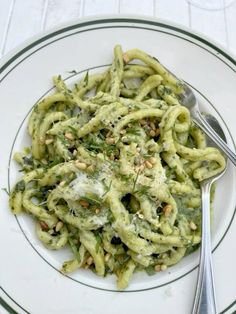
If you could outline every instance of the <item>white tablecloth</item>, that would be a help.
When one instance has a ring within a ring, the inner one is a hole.
[[[225,8],[220,10],[208,10],[197,7],[191,3],[192,0],[0,0],[0,56],[5,54],[20,43],[38,32],[74,18],[80,19],[82,17],[101,14],[140,14],[152,16],[172,21],[191,28],[208,36],[236,55],[236,1],[233,1],[228,7],[227,5],[230,0],[201,0],[205,2],[213,1],[215,5],[227,4]]]

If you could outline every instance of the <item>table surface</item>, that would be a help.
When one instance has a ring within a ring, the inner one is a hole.
[[[236,56],[236,0],[200,0],[197,2],[202,2],[206,4],[211,2],[215,5],[224,6],[224,9],[214,10],[209,10],[200,8],[193,4],[195,0],[66,0],[0,0],[0,57],[12,49],[25,40],[41,31],[72,19],[102,14],[135,14],[140,12],[144,15],[165,19],[188,27],[196,31],[203,33],[220,44]]]

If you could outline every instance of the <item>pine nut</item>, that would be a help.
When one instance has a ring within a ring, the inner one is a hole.
[[[196,224],[192,221],[190,221],[189,225],[192,230],[196,230],[197,228]]]
[[[81,162],[78,160],[75,161],[75,165],[78,169],[82,170],[84,170],[88,167],[87,166],[85,163]]]
[[[68,132],[65,133],[65,138],[67,138],[69,140],[74,140],[74,137],[72,133]]]
[[[95,211],[96,214],[99,214],[101,210],[100,208],[96,208]]]
[[[53,143],[54,139],[53,141],[53,138],[50,138],[45,140],[45,145],[49,145],[49,144]]]
[[[151,129],[155,130],[156,128],[155,124],[153,123],[155,122],[150,122],[150,125]]]
[[[161,271],[165,271],[167,269],[167,265],[163,264],[161,266]]]
[[[63,226],[64,225],[62,221],[59,221],[56,225],[55,231],[58,232],[60,231]]]
[[[150,136],[153,137],[157,134],[156,133],[154,130],[151,130],[149,133]]]
[[[152,165],[156,164],[156,158],[155,157],[151,157],[150,156],[149,161]]]
[[[153,167],[152,163],[151,163],[147,160],[146,159],[145,164],[148,169],[151,169]]]
[[[107,137],[109,138],[106,138],[106,143],[110,145],[110,144],[114,144],[115,143],[115,139],[111,137]]]
[[[167,217],[171,214],[172,209],[172,205],[168,204],[164,206],[163,209],[164,216]]]
[[[88,202],[84,200],[80,200],[79,203],[82,207],[87,208],[89,207],[89,203]]]
[[[105,258],[105,262],[109,262],[108,261],[110,258],[111,254],[109,253],[106,254],[104,260]]]
[[[155,132],[155,136],[158,136],[160,133],[160,129],[156,129]]]
[[[46,222],[42,221],[39,221],[40,226],[43,231],[48,231],[49,228]]]
[[[140,122],[140,124],[144,126],[145,124],[146,126],[147,122],[145,119],[141,119]]]
[[[157,264],[157,266],[156,264],[154,268],[156,272],[160,272],[161,270],[161,265]]]

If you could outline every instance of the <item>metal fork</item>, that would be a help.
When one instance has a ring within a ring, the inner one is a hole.
[[[192,90],[188,85],[183,82],[183,85],[184,93],[181,98],[181,101],[182,105],[188,108],[191,114],[192,119],[196,125],[206,133],[210,138],[225,154],[231,161],[236,167],[236,155],[220,137],[209,124],[200,112],[198,102],[196,97]]]

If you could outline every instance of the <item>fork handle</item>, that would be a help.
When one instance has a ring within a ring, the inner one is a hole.
[[[210,224],[210,190],[212,182],[207,181],[201,183],[202,203],[202,237],[200,255],[200,259],[198,276],[197,285],[192,313],[193,314],[217,314],[216,306],[214,285],[212,265],[211,243]]]
[[[196,116],[195,116],[193,120],[195,124],[205,132],[220,148],[226,155],[236,167],[236,155],[228,146],[219,136],[203,117],[199,111]]]

